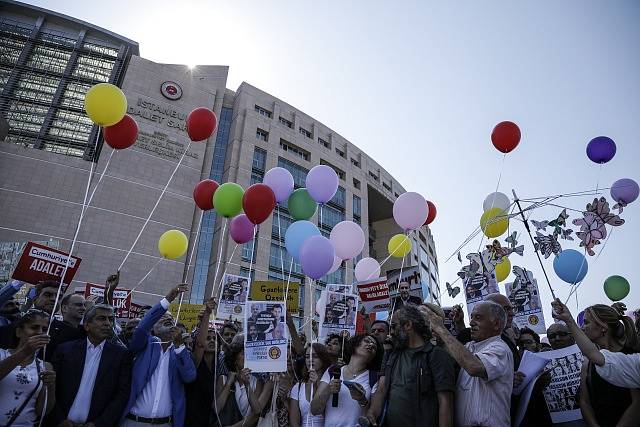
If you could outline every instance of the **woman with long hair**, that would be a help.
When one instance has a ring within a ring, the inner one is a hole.
[[[47,333],[49,315],[43,311],[35,309],[31,309],[14,322],[15,328],[14,342],[11,349],[0,349],[0,425],[18,427],[34,427],[42,412],[49,413],[55,405],[55,373],[48,362],[44,362],[35,355],[50,342]]]
[[[319,343],[313,343],[305,355],[305,371],[301,380],[291,388],[289,409],[290,423],[291,427],[324,427],[324,414],[315,415],[311,415],[310,410],[310,403],[314,395],[317,393],[321,378],[331,364],[331,358],[325,346]]]
[[[383,355],[383,347],[372,334],[361,334],[350,338],[345,344],[344,353],[347,364],[341,367],[332,366],[325,372],[318,387],[318,391],[313,397],[311,404],[311,415],[325,414],[325,425],[333,427],[351,427],[358,424],[358,418],[364,415],[370,403],[370,399],[375,386]],[[338,394],[338,403],[335,407],[329,402],[334,394]]]

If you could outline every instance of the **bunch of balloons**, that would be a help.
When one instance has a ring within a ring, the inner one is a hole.
[[[107,144],[114,149],[118,150],[125,149],[133,145],[137,139],[138,131],[138,126],[136,122],[133,118],[126,114],[127,106],[127,101],[125,95],[117,86],[107,83],[100,83],[91,87],[85,95],[84,104],[85,111],[87,115],[95,124],[104,128],[104,139]]]
[[[484,212],[480,219],[480,225],[481,229],[486,236],[490,238],[495,238],[500,236],[508,230],[509,222],[508,210],[511,204],[509,198],[504,194],[499,192],[495,192],[488,195],[483,202],[483,206]]]

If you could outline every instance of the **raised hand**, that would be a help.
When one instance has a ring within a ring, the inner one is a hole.
[[[211,298],[206,301],[204,311],[205,309],[205,313],[211,314],[217,307],[217,303],[215,298]]]
[[[246,387],[250,384],[250,380],[251,370],[247,368],[243,368],[240,372],[237,377],[238,382]]]
[[[45,334],[38,334],[40,335],[35,335],[31,337],[27,340],[24,348],[25,352],[31,355],[35,354],[38,351],[47,345],[50,341],[50,337]]]
[[[329,384],[329,389],[331,393],[332,394],[339,393],[341,386],[342,381],[339,379],[331,379],[330,383]]]
[[[109,275],[106,280],[105,285],[108,291],[110,289],[114,289],[118,286],[119,282],[120,275],[120,271],[119,271],[115,274]]]
[[[185,283],[183,283],[178,285],[169,291],[165,298],[170,302],[171,302],[180,294],[189,290],[189,285]]]
[[[40,373],[40,376],[42,381],[45,386],[51,386],[55,385],[56,375],[55,371],[51,370],[45,370]]]
[[[562,303],[559,299],[555,299],[551,304],[553,309],[552,316],[557,319],[564,321],[566,323],[573,322],[573,317],[566,305]]]

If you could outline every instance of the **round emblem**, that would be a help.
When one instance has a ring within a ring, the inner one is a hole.
[[[275,360],[279,358],[281,354],[281,350],[277,347],[275,346],[270,348],[269,347],[268,353],[270,358]]]
[[[161,86],[161,92],[164,97],[171,100],[177,100],[181,98],[182,94],[182,90],[180,86],[176,83],[171,81],[165,81]]]
[[[539,321],[539,319],[537,315],[530,315],[528,319],[529,323],[532,325],[537,325]]]
[[[242,313],[242,306],[238,305],[235,305],[233,309],[234,313],[238,314]]]

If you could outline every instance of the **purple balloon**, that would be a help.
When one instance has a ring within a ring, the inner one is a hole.
[[[250,221],[245,214],[240,214],[231,220],[229,228],[229,232],[232,238],[235,242],[239,244],[243,244],[248,242],[252,240],[254,236],[254,224],[250,222]]]
[[[598,136],[590,141],[587,146],[586,152],[589,159],[596,163],[601,164],[606,163],[614,157],[616,153],[616,144],[611,138],[604,136]]]
[[[615,181],[613,184],[610,191],[611,196],[616,202],[620,203],[624,203],[626,205],[630,204],[638,198],[640,192],[640,188],[638,184],[634,180],[627,178],[626,178]]]
[[[294,181],[292,175],[288,170],[281,167],[275,167],[267,171],[263,179],[263,183],[271,188],[275,195],[277,203],[281,203],[287,201],[294,188]]]
[[[584,324],[584,320],[585,312],[584,310],[579,313],[578,312],[577,318],[577,322],[578,326],[582,327]]]
[[[325,237],[318,234],[307,239],[302,246],[300,250],[300,262],[303,272],[308,276],[316,280],[328,273],[334,264],[335,251],[330,241]]]
[[[331,167],[324,165],[319,165],[312,168],[307,175],[306,180],[306,188],[310,196],[318,203],[325,203],[332,199],[337,190],[339,182],[337,174]]]

